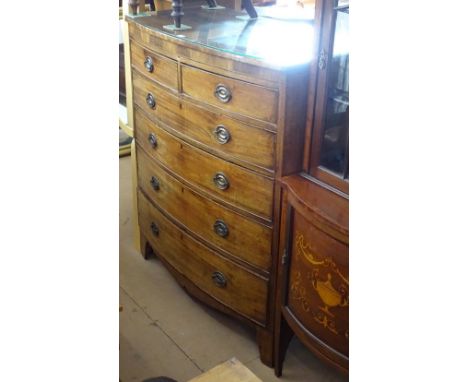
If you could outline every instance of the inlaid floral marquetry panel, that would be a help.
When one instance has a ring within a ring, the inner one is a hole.
[[[348,356],[349,325],[348,327],[349,307],[348,246],[335,239],[311,224],[299,214],[295,214],[291,239],[291,260],[289,278],[289,295],[287,304],[294,314],[306,327],[310,328],[314,335],[344,354]]]

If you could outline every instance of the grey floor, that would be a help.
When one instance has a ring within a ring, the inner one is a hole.
[[[289,348],[284,365],[283,377],[279,379],[274,376],[273,370],[263,365],[259,359],[254,330],[192,299],[182,290],[157,259],[146,260],[133,248],[131,176],[131,157],[120,158],[120,303],[123,307],[120,317],[120,378],[122,382],[141,381],[146,378],[163,375],[184,382],[221,363],[232,357],[236,357],[265,382],[272,381],[281,381],[285,382],[300,381],[335,382],[348,380],[347,378],[318,360],[297,340],[293,339]]]

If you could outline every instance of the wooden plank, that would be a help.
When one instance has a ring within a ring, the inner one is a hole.
[[[239,361],[235,358],[231,358],[231,359],[188,381],[189,382],[217,382],[221,381],[238,382],[262,382],[259,378],[255,376],[252,372]]]

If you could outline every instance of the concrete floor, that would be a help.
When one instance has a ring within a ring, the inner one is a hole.
[[[123,307],[120,317],[120,378],[122,382],[141,381],[146,378],[165,375],[180,382],[184,382],[221,363],[232,357],[236,357],[265,382],[273,381],[292,382],[306,381],[329,382],[347,381],[347,377],[322,363],[294,338],[287,353],[283,371],[283,377],[279,379],[274,376],[273,370],[263,365],[260,360],[256,343],[254,330],[194,300],[182,290],[157,259],[146,260],[133,248],[132,230],[131,157],[120,158],[120,303]]]

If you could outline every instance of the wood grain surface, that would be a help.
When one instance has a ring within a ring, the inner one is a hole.
[[[221,159],[196,148],[173,136],[145,117],[140,110],[135,109],[136,140],[152,158],[163,164],[186,181],[186,182],[202,189],[210,195],[216,197],[221,201],[238,208],[243,209],[266,220],[271,220],[273,203],[273,180]],[[213,180],[214,174],[223,174],[229,180],[229,187],[223,190],[216,186]],[[157,141],[157,146],[153,148],[148,140],[149,134],[155,134]]]
[[[196,99],[201,100],[209,104],[220,106],[229,111],[273,123],[277,122],[278,95],[278,91],[231,78],[215,74],[188,66],[182,64],[182,88],[184,93]],[[229,102],[225,103],[218,100],[214,93],[216,88],[220,84],[224,85],[229,89],[232,94],[232,98]]]
[[[202,196],[181,183],[155,163],[149,157],[141,148],[137,145],[139,186],[152,201],[181,224],[219,250],[223,250],[265,271],[269,271],[271,264],[271,250],[272,228],[252,220]],[[218,220],[224,222],[228,228],[228,235],[224,237],[219,236],[214,229],[214,223]],[[156,190],[150,182],[153,178],[158,180],[158,186]]]
[[[139,221],[141,230],[155,251],[163,255],[165,259],[180,273],[189,279],[202,290],[241,314],[260,323],[265,323],[266,317],[268,286],[268,282],[243,268],[224,258],[179,229],[172,223],[140,193],[138,193]],[[212,278],[214,272],[221,272],[224,276],[227,283],[224,287],[217,286]],[[156,224],[160,232],[156,235],[152,232],[151,223]]]
[[[134,102],[141,108],[147,112],[150,119],[154,122],[161,121],[175,134],[196,146],[232,161],[260,172],[272,174],[275,168],[276,134],[270,130],[253,126],[253,125],[228,116],[219,109],[208,108],[195,103],[148,80],[145,76],[134,70],[133,74],[134,90]],[[215,135],[215,131],[218,126],[222,126],[229,131],[230,137],[227,143],[221,144]],[[153,94],[156,100],[156,108],[150,109],[146,103],[146,97],[148,93]]]
[[[162,55],[153,52],[132,41],[130,46],[131,52],[131,58],[132,66],[145,74],[153,80],[164,85],[176,90],[178,89],[178,65],[177,61],[168,58]],[[151,58],[153,68],[150,72],[145,65],[145,61],[147,58]]]

